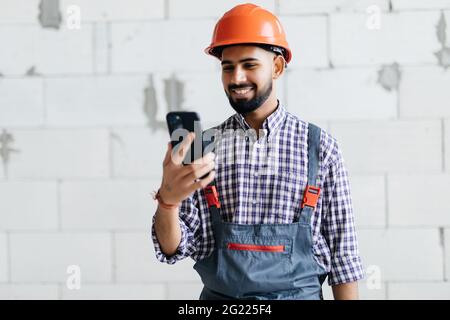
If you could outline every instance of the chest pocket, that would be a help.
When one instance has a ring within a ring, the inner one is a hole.
[[[219,251],[219,268],[221,269],[224,282],[228,284],[232,284],[236,288],[245,287],[247,292],[270,292],[274,290],[284,290],[292,288],[292,263],[291,259],[292,251],[292,239],[276,236],[235,236],[223,239]]]

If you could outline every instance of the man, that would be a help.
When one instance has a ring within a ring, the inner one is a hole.
[[[290,114],[277,99],[276,84],[292,56],[282,26],[276,17],[269,12],[250,3],[234,7],[219,20],[215,28],[211,45],[205,51],[221,60],[224,90],[236,114],[215,128],[220,134],[213,153],[207,154],[196,163],[184,166],[180,164],[194,136],[190,135],[181,145],[180,151],[173,154],[169,143],[163,166],[163,178],[157,197],[159,205],[153,220],[152,234],[157,256],[160,261],[172,264],[181,259],[191,256],[196,262],[195,267],[205,285],[199,299],[322,299],[321,285],[327,275],[335,299],[358,299],[357,281],[364,277],[358,250],[348,178],[341,152],[335,139],[323,130]]]

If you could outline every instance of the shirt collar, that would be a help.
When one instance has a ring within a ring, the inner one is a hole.
[[[274,112],[267,117],[264,121],[262,125],[262,129],[267,132],[267,138],[271,137],[271,133],[275,132],[281,125],[283,123],[286,116],[286,110],[280,103],[277,99],[278,105]],[[247,130],[251,128],[245,120],[244,116],[238,113],[236,113],[235,117],[241,127],[245,130]]]

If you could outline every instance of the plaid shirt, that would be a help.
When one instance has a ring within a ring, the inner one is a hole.
[[[216,185],[221,205],[221,214],[224,221],[242,224],[291,223],[297,220],[301,210],[301,202],[307,182],[307,146],[308,124],[287,111],[280,105],[264,122],[258,138],[241,115],[237,113],[215,128],[217,132],[215,141],[216,167]],[[320,146],[319,169],[316,185],[321,188],[321,194],[315,211],[311,219],[313,238],[313,252],[317,262],[328,271],[328,284],[333,285],[355,281],[363,278],[363,269],[359,255],[355,229],[349,181],[341,152],[335,139],[322,129]],[[153,216],[152,236],[157,258],[162,262],[172,264],[179,260],[190,256],[196,261],[208,256],[214,250],[214,240],[207,203],[202,190],[197,190],[188,198],[182,202],[179,215],[182,237],[176,254],[169,257],[162,253],[155,233]]]

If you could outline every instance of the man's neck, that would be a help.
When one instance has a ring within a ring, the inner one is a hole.
[[[262,128],[262,125],[266,118],[275,111],[278,105],[278,102],[275,96],[274,98],[269,98],[263,105],[256,110],[244,116],[245,120],[251,128],[252,128],[256,131],[258,138],[259,136],[259,129]]]

